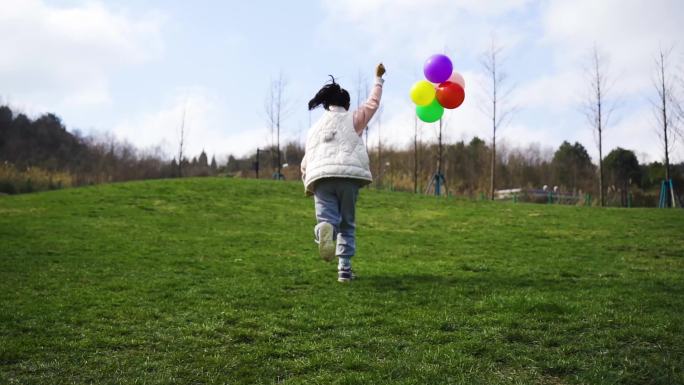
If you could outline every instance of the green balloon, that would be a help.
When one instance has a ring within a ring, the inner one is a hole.
[[[432,123],[437,121],[443,116],[444,109],[438,101],[436,97],[429,105],[425,106],[416,106],[416,113],[419,119],[424,122],[428,123]]]

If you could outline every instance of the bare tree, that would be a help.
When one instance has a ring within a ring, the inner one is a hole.
[[[185,138],[185,123],[187,104],[187,99],[184,104],[181,123],[180,128],[179,149],[178,166],[178,176],[181,177],[183,176],[182,171],[183,173],[183,154]]]
[[[497,131],[510,121],[515,109],[510,103],[511,95],[515,86],[509,83],[507,74],[502,70],[504,59],[502,53],[505,48],[498,44],[495,38],[493,37],[489,48],[482,55],[481,64],[487,75],[487,80],[484,86],[487,97],[487,103],[482,104],[481,109],[491,121],[492,129],[491,154],[490,199],[494,200],[494,196],[496,185],[496,139]]]
[[[288,114],[288,108],[287,104],[284,100],[284,95],[287,83],[281,71],[275,80],[272,79],[269,88],[269,92],[265,101],[265,112],[271,135],[271,147],[275,145],[276,149],[272,156],[276,158],[277,171],[277,178],[281,180],[282,170],[282,161],[280,147],[280,135],[282,119]]]
[[[439,125],[438,146],[438,168],[437,173],[440,179],[443,175],[443,164],[444,166],[443,157],[443,129],[445,128],[443,123],[444,119],[440,117],[439,121]],[[442,182],[438,182],[436,183],[440,183]]]
[[[602,152],[602,143],[603,133],[608,126],[609,121],[615,105],[607,102],[607,96],[611,87],[610,86],[606,59],[599,51],[598,47],[595,44],[591,52],[590,64],[587,70],[587,76],[589,84],[588,91],[584,104],[584,113],[594,133],[597,143],[599,154],[599,200],[600,206],[605,206],[604,185],[603,161]]]
[[[367,79],[362,75],[362,71],[359,70],[357,79],[356,96],[356,103],[357,109],[368,99],[368,95],[369,91],[368,88]],[[368,125],[364,129],[366,150],[368,150]]]
[[[657,93],[657,100],[650,100],[654,108],[654,113],[657,124],[657,134],[663,146],[665,167],[665,179],[670,181],[670,155],[674,148],[676,137],[683,135],[679,125],[680,121],[678,114],[682,109],[681,103],[678,97],[675,87],[675,79],[671,72],[670,63],[670,56],[672,52],[672,48],[665,50],[661,47],[655,60],[657,70],[655,78],[653,82]]]

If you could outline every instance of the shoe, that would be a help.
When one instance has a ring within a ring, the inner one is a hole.
[[[329,262],[334,258],[335,254],[335,245],[333,235],[334,230],[332,225],[328,223],[322,223],[319,229],[319,254],[321,258],[328,262]]]
[[[349,282],[352,280],[356,279],[356,275],[353,272],[351,268],[341,268],[343,269],[338,269],[338,282]]]

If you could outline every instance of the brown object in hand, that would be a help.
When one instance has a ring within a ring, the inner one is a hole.
[[[383,64],[381,62],[376,68],[376,75],[377,77],[381,77],[385,74],[386,70]]]

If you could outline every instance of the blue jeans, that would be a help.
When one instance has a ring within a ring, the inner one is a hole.
[[[336,255],[339,256],[352,257],[355,253],[355,206],[359,191],[359,184],[356,180],[349,178],[325,178],[316,182],[314,193],[314,198],[317,224],[314,231],[317,242],[319,238],[319,228],[322,222],[330,223],[334,229],[334,236],[337,240]]]

